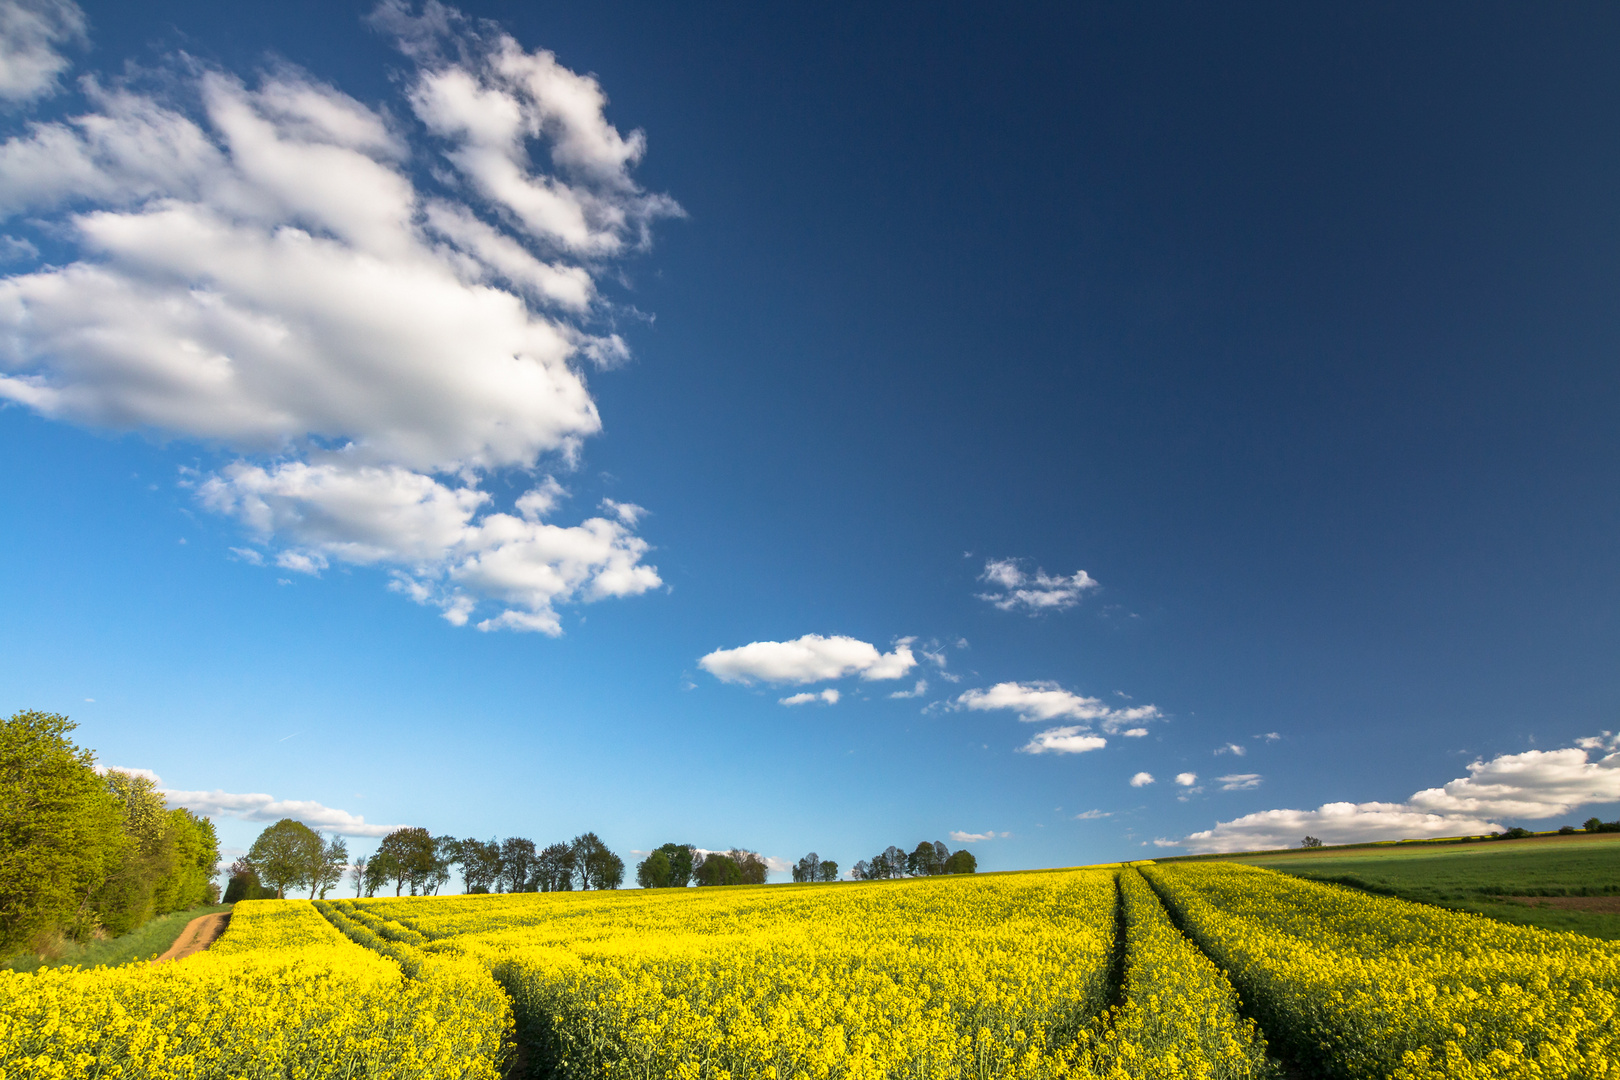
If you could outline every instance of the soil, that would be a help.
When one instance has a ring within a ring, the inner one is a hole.
[[[230,912],[219,912],[199,917],[190,921],[170,948],[151,963],[155,964],[182,960],[206,949],[224,933],[230,918]]]
[[[1549,907],[1557,909],[1590,912],[1613,913],[1620,914],[1620,896],[1516,896],[1509,899],[1531,906]]]

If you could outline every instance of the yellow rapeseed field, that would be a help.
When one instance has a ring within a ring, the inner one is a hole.
[[[537,1075],[571,1080],[1269,1080],[1279,1074],[1266,1040],[1313,1074],[1353,1080],[1618,1079],[1620,946],[1382,898],[1240,866],[1205,863],[1114,867],[857,884],[333,901],[256,901],[237,904],[229,933],[206,954],[159,967],[0,973],[0,1080],[120,1077],[147,1080],[495,1079],[508,1059],[515,1030]]]
[[[483,993],[468,974],[490,981],[482,971],[445,971],[407,979],[396,962],[346,941],[307,901],[246,901],[235,905],[229,931],[208,951],[179,963],[90,969],[64,968],[28,974],[0,971],[0,1080],[121,1077],[130,1080],[198,1080],[215,1077],[266,1080],[493,1078],[509,1020],[508,1005],[497,987]]]
[[[1415,904],[1239,865],[1196,863],[1148,868],[1144,872],[1199,945],[1228,972],[1274,1041],[1284,1043],[1299,1063],[1333,1077],[1405,1080],[1540,1080],[1620,1077],[1620,943],[1499,923],[1488,918]]]

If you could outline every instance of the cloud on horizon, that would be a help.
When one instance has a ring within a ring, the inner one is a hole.
[[[272,823],[283,818],[292,818],[312,827],[343,835],[359,837],[382,837],[402,826],[370,824],[363,817],[310,800],[283,800],[264,793],[229,793],[221,790],[205,791],[189,791],[166,788],[154,770],[109,765],[104,771],[114,771],[149,778],[172,808],[182,808],[210,817],[232,817],[247,821]]]
[[[1489,760],[1476,760],[1467,767],[1468,776],[1418,792],[1404,802],[1326,803],[1314,810],[1275,809],[1249,814],[1187,836],[1181,843],[1193,852],[1222,852],[1294,846],[1307,834],[1332,844],[1490,833],[1501,829],[1500,820],[1540,821],[1570,813],[1582,805],[1620,802],[1620,738],[1605,731],[1602,736],[1580,739],[1574,748],[1500,755]],[[1595,760],[1588,759],[1595,752],[1603,755]]]

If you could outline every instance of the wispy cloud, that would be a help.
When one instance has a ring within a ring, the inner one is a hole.
[[[1039,568],[1032,574],[1024,570],[1019,559],[988,560],[979,580],[991,586],[991,591],[976,595],[1003,611],[1021,611],[1031,614],[1065,609],[1077,605],[1084,593],[1098,587],[1098,583],[1084,570],[1065,576],[1051,576]]]
[[[1221,791],[1238,791],[1251,790],[1260,786],[1262,779],[1261,774],[1231,774],[1215,778],[1221,786]]]
[[[778,699],[779,703],[786,706],[796,706],[815,702],[819,702],[830,705],[835,704],[839,701],[841,696],[839,690],[832,688],[828,688],[818,692],[803,692]]]
[[[981,833],[972,833],[958,830],[954,830],[949,833],[949,837],[953,842],[962,843],[973,843],[1011,836],[1010,832],[1002,832],[988,831]]]
[[[220,790],[190,791],[164,787],[161,778],[151,769],[111,766],[110,770],[146,777],[152,781],[171,807],[184,808],[208,817],[230,817],[253,822],[272,822],[289,817],[317,829],[324,829],[342,835],[362,837],[381,837],[401,826],[366,823],[364,817],[311,800],[293,800],[279,799],[264,793],[231,793]]]

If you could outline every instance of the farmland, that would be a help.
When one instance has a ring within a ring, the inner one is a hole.
[[[1464,844],[1408,844],[1247,856],[1232,860],[1320,880],[1334,881],[1419,902],[1485,914],[1502,921],[1620,941],[1620,834],[1605,833]]]
[[[4,1076],[493,1078],[512,1068],[557,1079],[662,1077],[719,1080],[810,1078],[1189,1077],[1229,1080],[1287,1075],[1392,1078],[1609,1076],[1620,1047],[1620,945],[1527,928],[1223,861],[842,884],[324,901],[247,901],[238,905],[230,930],[210,952],[179,964],[0,974],[0,1065]]]

